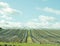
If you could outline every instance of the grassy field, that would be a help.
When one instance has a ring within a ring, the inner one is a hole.
[[[38,29],[39,30],[35,29],[28,30],[26,29],[5,29],[7,30],[4,29],[2,30],[0,30],[0,46],[60,46],[60,30],[55,30],[41,29],[42,30]]]
[[[6,43],[0,42],[0,46],[60,46],[60,44],[42,44],[30,43]]]

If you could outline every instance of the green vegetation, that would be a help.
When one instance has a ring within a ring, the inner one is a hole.
[[[34,42],[42,44],[56,44],[56,43],[60,44],[60,34],[59,36],[60,33],[59,32],[60,30],[56,31],[58,30],[53,30],[49,31],[51,30],[45,30],[47,29],[43,30],[44,29],[39,30],[41,29],[37,30],[36,29],[31,31],[31,36]],[[56,34],[56,32],[57,32],[57,33]]]
[[[1,45],[5,46],[3,45],[7,46],[5,45],[11,46],[9,45],[18,46],[59,46],[60,42],[60,30],[48,29],[28,29],[30,30],[26,29],[1,29],[0,34],[0,45]]]
[[[28,34],[27,43],[33,43],[33,42],[30,36],[30,31],[28,31]]]
[[[4,30],[0,31],[0,42],[15,42],[22,43],[23,42],[24,43],[25,42],[26,44],[27,40],[27,35],[28,35],[26,30],[18,29],[2,29]]]
[[[60,46],[60,44],[40,44],[32,43],[34,44],[30,43],[2,43],[1,41],[0,45],[3,46]]]

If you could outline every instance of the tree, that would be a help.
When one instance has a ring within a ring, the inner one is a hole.
[[[0,29],[2,29],[1,26]]]
[[[2,30],[1,26],[0,28],[0,32]]]

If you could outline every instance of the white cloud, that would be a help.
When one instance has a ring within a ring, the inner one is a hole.
[[[13,14],[20,13],[18,14],[23,14],[22,11],[20,11],[10,7],[8,4],[4,5],[3,4],[4,7],[2,7],[2,5],[1,3],[0,6],[1,7],[3,8],[1,8],[0,9],[0,14],[5,15]],[[4,1],[3,3],[5,4]]]
[[[53,17],[42,15],[40,15],[39,18],[41,22],[45,22],[54,21],[56,19]]]
[[[32,28],[37,28],[38,25],[39,27],[39,23],[33,22],[27,22],[26,25],[27,27]]]
[[[56,18],[51,16],[40,15],[39,17],[40,25],[40,26],[44,28],[48,28],[51,24],[53,22],[55,22]]]
[[[15,20],[13,16],[12,17],[12,15],[16,16],[14,15],[22,15],[23,14],[22,11],[12,8],[11,8],[9,4],[4,2],[0,2],[0,17],[3,21],[3,19],[10,21],[11,20]]]
[[[0,27],[7,28],[20,28],[22,24],[19,22],[14,22],[2,20],[0,20]]]
[[[0,20],[1,25],[2,24],[5,23],[5,20]]]
[[[0,7],[3,8],[8,8],[9,7],[8,3],[2,2],[0,2]]]
[[[36,7],[38,8],[35,9],[40,10],[42,10],[43,11],[52,13],[58,15],[60,15],[60,10],[55,9],[47,7],[43,8]]]
[[[51,28],[60,28],[60,22],[57,22],[53,24],[52,23]]]
[[[10,13],[10,14],[14,12],[14,9],[13,9],[9,7],[7,8],[3,8],[2,11],[7,14]]]
[[[21,23],[19,22],[8,22],[8,26],[18,28],[16,27],[21,27]]]
[[[37,20],[37,21],[30,21],[23,24],[24,23],[18,22],[13,22],[4,20],[0,20],[0,27],[7,28],[24,28],[22,27],[31,28],[60,28],[60,23],[58,22],[53,23],[55,20],[55,18],[53,17],[48,16],[40,15]],[[40,22],[37,22],[38,20]],[[51,22],[52,20],[53,22]]]
[[[0,23],[0,27],[7,28],[12,28],[12,27],[16,28],[21,27],[22,24],[19,22],[13,22],[9,20],[14,20],[14,18],[10,15],[14,15],[17,14],[22,15],[23,14],[22,11],[12,8],[11,8],[9,4],[4,2],[0,2],[0,19],[1,17]]]
[[[0,2],[0,14],[3,15],[10,15],[17,14],[22,15],[24,13],[22,11],[12,8],[11,8],[9,4],[4,2]]]
[[[3,16],[0,16],[2,19],[9,20],[13,20],[13,18],[9,16],[5,15],[1,15]]]
[[[32,28],[48,28],[51,24],[53,20],[54,23],[55,19],[56,18],[52,17],[43,15],[41,15],[37,18],[39,19],[32,19],[35,21],[31,21],[26,23],[27,27]]]
[[[41,23],[37,22],[27,22],[26,25],[27,27],[32,28],[48,28],[49,23],[47,21],[46,23],[40,22]]]

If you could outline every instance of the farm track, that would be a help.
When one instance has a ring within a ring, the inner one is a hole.
[[[31,34],[29,30],[28,32],[27,43],[33,43],[33,42],[30,35]]]

